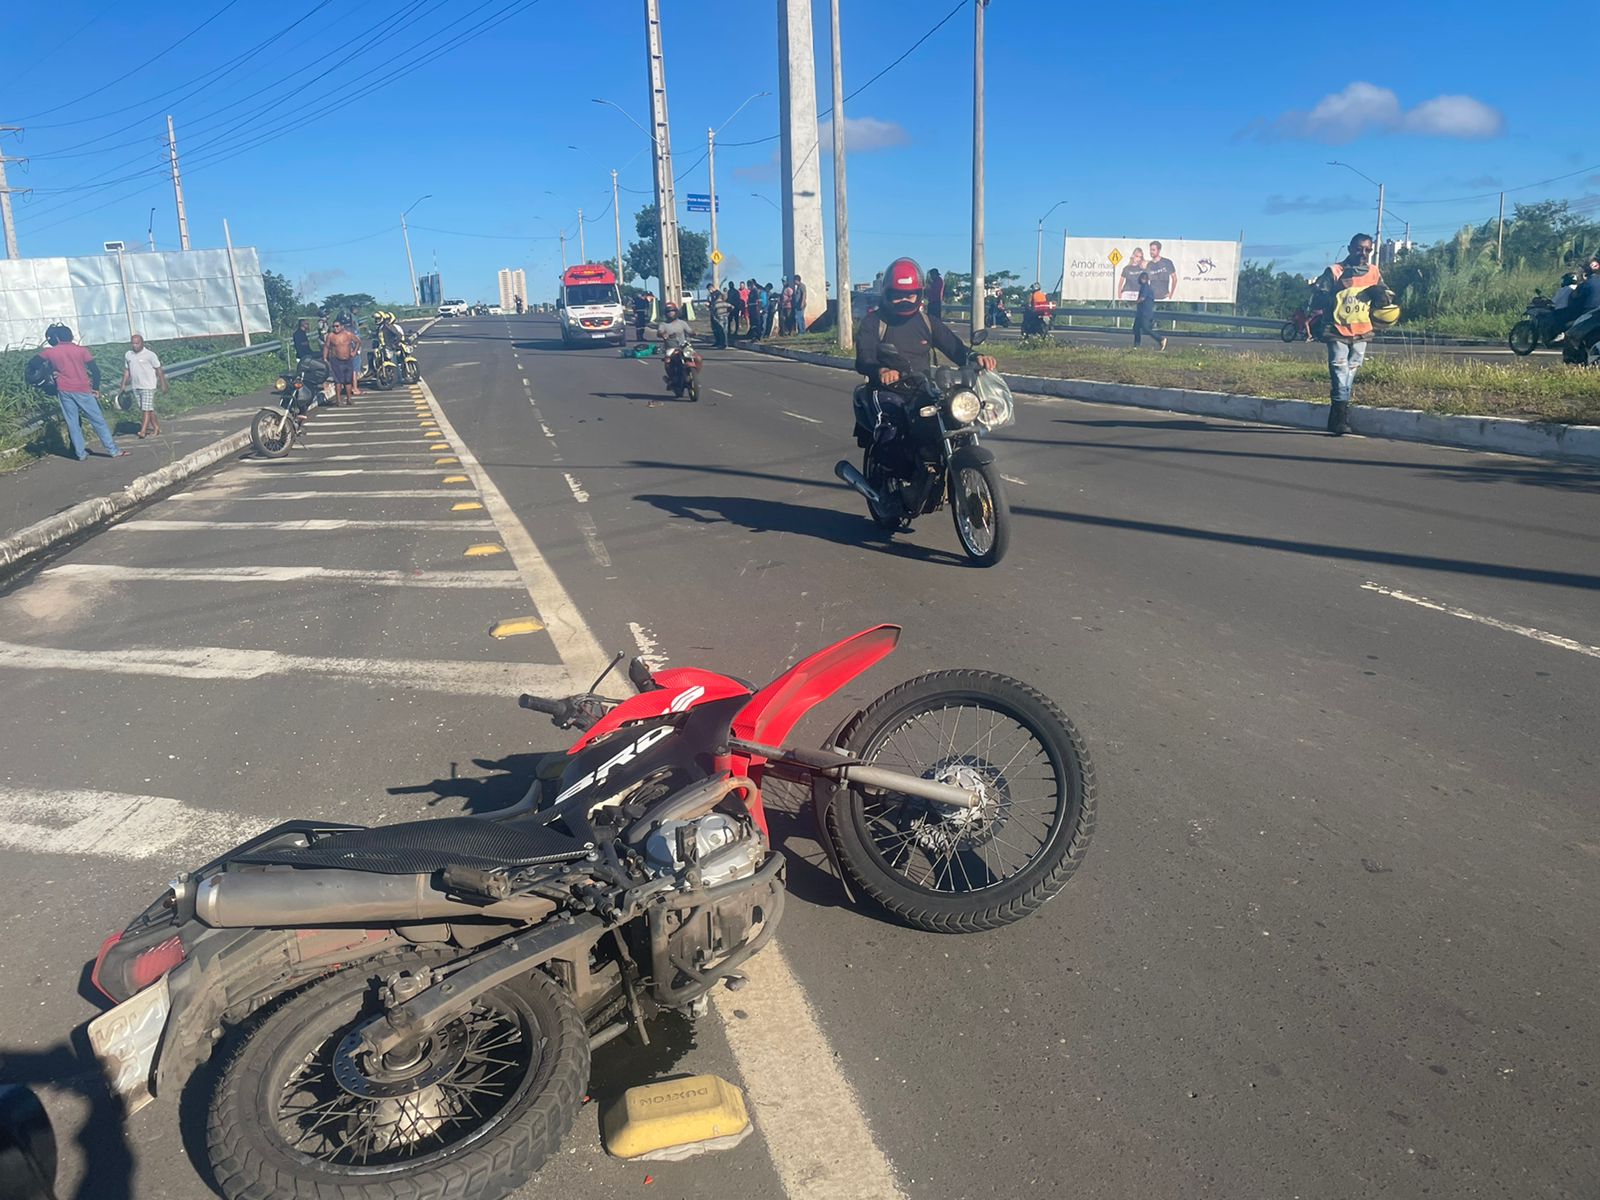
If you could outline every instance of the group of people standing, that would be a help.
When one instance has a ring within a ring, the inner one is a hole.
[[[752,279],[741,282],[730,281],[721,287],[714,287],[709,295],[708,305],[714,342],[716,348],[726,348],[732,339],[742,335],[751,340],[758,340],[776,333],[782,336],[806,332],[806,286],[797,274],[787,278],[781,291],[771,281],[763,285]]]

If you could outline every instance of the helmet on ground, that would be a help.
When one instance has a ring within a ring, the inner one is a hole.
[[[1392,301],[1376,305],[1370,309],[1370,318],[1374,326],[1380,328],[1386,328],[1397,324],[1401,318],[1401,311],[1400,306]]]
[[[916,261],[908,257],[894,259],[883,274],[881,297],[885,307],[897,316],[910,316],[920,309],[923,289],[923,273]]]

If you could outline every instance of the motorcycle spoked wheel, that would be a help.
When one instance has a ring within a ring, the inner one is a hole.
[[[1058,893],[1083,861],[1096,821],[1095,777],[1082,737],[1056,703],[1028,685],[988,671],[954,670],[920,676],[880,697],[843,730],[841,746],[865,760],[983,792],[982,805],[966,809],[854,785],[827,811],[828,828],[850,880],[894,916],[920,930],[956,933],[996,928],[1022,919]]]
[[[384,976],[418,962],[387,963],[382,972],[359,966],[323,978],[258,1020],[222,1072],[211,1099],[207,1132],[208,1154],[221,1190],[228,1200],[370,1200],[371,1196],[464,1200],[511,1194],[557,1151],[581,1104],[591,1062],[587,1030],[569,996],[541,970],[482,994],[467,1015],[435,1031],[413,1063],[390,1067],[338,1055],[341,1042],[358,1024],[382,1011],[377,995]]]
[[[1279,332],[1281,340],[1286,343],[1292,343],[1300,339],[1302,335],[1299,326],[1293,321],[1287,321],[1282,324]]]
[[[975,565],[985,567],[996,565],[1004,557],[1009,545],[1010,524],[1009,509],[997,464],[961,464],[959,458],[950,473],[948,489],[953,521],[961,545]]]
[[[420,382],[421,377],[420,370],[420,365],[414,362],[408,362],[405,366],[404,370],[406,382],[413,384]]]
[[[377,368],[375,379],[376,386],[381,390],[391,390],[395,387],[397,380],[397,373],[392,363],[384,363]]]
[[[287,411],[274,409],[262,409],[256,414],[251,423],[251,439],[253,448],[258,455],[269,458],[280,458],[286,455],[292,447],[296,430],[295,421]]]
[[[1508,344],[1511,351],[1520,356],[1528,356],[1537,346],[1537,337],[1534,324],[1531,319],[1525,319],[1515,324],[1508,337]]]
[[[698,402],[700,399],[700,388],[697,374],[691,374],[688,387],[688,396],[691,402]]]

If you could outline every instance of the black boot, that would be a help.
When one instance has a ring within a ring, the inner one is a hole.
[[[1344,402],[1335,401],[1330,404],[1330,410],[1327,428],[1328,432],[1336,437],[1349,432],[1348,416],[1349,402]]]

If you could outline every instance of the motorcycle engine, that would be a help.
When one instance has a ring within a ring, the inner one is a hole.
[[[694,820],[661,822],[644,840],[645,861],[660,875],[673,875],[694,886],[712,887],[753,875],[766,853],[761,840],[749,823],[721,813],[714,812]]]

